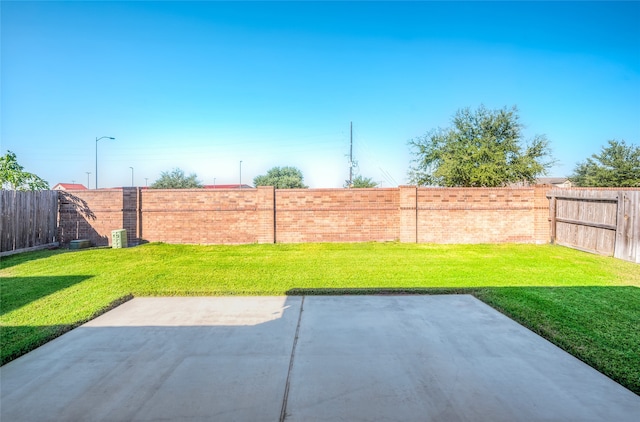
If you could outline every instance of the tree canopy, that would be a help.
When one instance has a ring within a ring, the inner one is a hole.
[[[523,130],[516,107],[490,110],[481,105],[476,111],[466,108],[458,110],[452,120],[452,127],[435,129],[422,136],[408,141],[415,158],[409,172],[410,182],[416,185],[482,187],[495,187],[524,182],[533,183],[537,177],[544,175],[553,164],[548,141],[544,135],[537,135],[528,143],[524,141]]]
[[[44,180],[35,174],[24,171],[24,167],[19,164],[15,153],[8,151],[4,156],[0,157],[0,187],[3,189],[27,191],[25,190],[44,190],[49,189],[49,185],[47,181]]]
[[[609,140],[607,146],[603,146],[599,154],[594,154],[584,162],[578,163],[570,179],[575,186],[594,187],[640,187],[640,146],[627,145],[625,141]]]
[[[266,175],[260,175],[255,177],[253,181],[254,186],[273,186],[278,189],[309,188],[303,182],[303,175],[301,171],[295,167],[286,166],[284,167],[274,167],[269,170]]]
[[[150,187],[156,189],[176,189],[199,188],[203,187],[202,183],[197,179],[197,175],[193,173],[186,177],[184,171],[178,168],[174,168],[173,170],[162,172],[160,178],[155,181]]]
[[[360,175],[356,175],[352,180],[351,186],[349,186],[349,181],[346,181],[344,187],[349,188],[349,187],[354,188],[373,188],[377,186],[378,184],[371,179],[373,178],[370,178],[364,177]]]

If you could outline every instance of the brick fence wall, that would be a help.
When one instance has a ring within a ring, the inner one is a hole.
[[[294,190],[276,190],[276,242],[289,243],[314,242],[352,242],[375,241],[391,241],[399,239],[399,217],[398,213],[399,201],[398,189],[298,189]]]
[[[89,191],[60,192],[60,208],[59,237],[63,243],[86,237],[95,245],[108,245],[111,241],[111,230],[126,228],[130,246],[145,241],[158,241],[170,243],[211,244],[391,241],[430,243],[546,243],[549,239],[547,187],[515,188],[420,188],[413,186],[402,186],[398,188],[348,189],[306,189],[276,190],[270,186],[254,189],[219,189],[159,190],[135,188]]]

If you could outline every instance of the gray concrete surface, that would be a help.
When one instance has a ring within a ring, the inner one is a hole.
[[[2,422],[22,421],[370,421],[637,421],[640,414],[640,397],[469,295],[449,296],[355,296],[172,298],[137,298],[0,368],[0,418]]]

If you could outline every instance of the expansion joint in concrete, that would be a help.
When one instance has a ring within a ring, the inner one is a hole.
[[[304,307],[304,302],[305,296],[302,296],[297,324],[294,338],[291,352],[289,365],[285,385],[285,387],[279,421],[284,422],[287,416],[286,412],[290,386],[290,379],[292,370],[294,363],[295,354],[297,343],[299,336],[302,314]]]

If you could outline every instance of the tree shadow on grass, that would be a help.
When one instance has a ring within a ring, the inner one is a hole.
[[[3,315],[13,310],[17,309],[46,296],[84,281],[92,277],[91,275],[76,275],[74,276],[5,277],[0,280],[0,315]]]
[[[11,255],[0,258],[0,270],[12,267],[23,264],[28,262],[37,260],[41,259],[45,259],[57,254],[66,253],[67,251],[58,247],[52,247],[51,249],[29,252],[24,252]]]
[[[18,326],[0,326],[0,365],[3,365],[29,352],[46,343],[83,324],[103,314],[132,299],[133,295],[126,295],[113,301],[106,306],[99,309],[89,317],[71,324],[60,324],[45,326],[34,326],[30,325]]]

